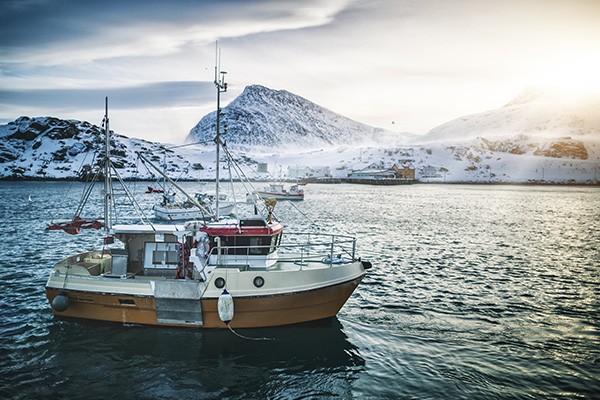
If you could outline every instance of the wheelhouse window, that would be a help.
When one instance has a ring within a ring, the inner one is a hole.
[[[179,255],[176,243],[166,243],[146,242],[145,247],[144,268],[165,268],[176,269],[179,259]]]
[[[153,264],[178,264],[178,255],[176,251],[162,250],[156,250],[151,254],[153,254],[152,261]]]
[[[249,240],[249,254],[254,255],[268,254],[265,250],[266,249],[259,247],[263,245],[263,238],[259,237],[250,237]]]
[[[224,250],[225,254],[246,255],[266,255],[271,253],[275,250],[275,246],[271,243],[277,243],[279,233],[274,236],[221,236],[221,246],[226,248]]]

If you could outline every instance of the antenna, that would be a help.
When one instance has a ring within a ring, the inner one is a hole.
[[[215,74],[214,81],[215,85],[217,85],[218,79],[218,70],[220,66],[219,65],[220,52],[218,46],[218,41],[216,41],[215,44]]]
[[[108,234],[112,226],[112,221],[110,213],[110,203],[112,199],[112,184],[110,174],[111,174],[110,153],[110,134],[108,110],[108,95],[105,98],[105,110],[104,123],[105,137],[104,176],[105,180],[104,195],[104,222],[106,233]]]
[[[216,42],[215,57],[216,57],[215,64],[215,78],[214,83],[216,87],[217,91],[216,132],[215,142],[216,144],[216,186],[215,193],[216,191],[215,202],[215,219],[219,220],[219,181],[220,169],[219,164],[221,140],[220,137],[220,119],[221,115],[220,100],[220,94],[227,91],[227,83],[225,83],[225,75],[228,74],[224,71],[220,71],[220,49],[218,46],[218,42]],[[218,78],[220,73],[220,79]]]

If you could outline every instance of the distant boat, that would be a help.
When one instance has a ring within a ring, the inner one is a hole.
[[[375,168],[371,166],[361,170],[353,171],[347,178],[343,179],[344,182],[351,183],[377,185],[403,185],[415,183],[415,171],[412,165],[403,165],[399,167],[395,164],[390,168]]]
[[[215,196],[204,193],[198,193],[194,196],[196,201],[187,200],[180,202],[175,202],[175,194],[164,194],[162,202],[154,206],[153,209],[156,218],[163,220],[172,221],[197,220],[208,220],[212,218],[217,214],[215,209],[216,205]],[[229,200],[226,194],[219,194],[219,202],[218,215],[223,216],[232,214],[236,208],[236,203]]]
[[[342,180],[342,182],[358,184],[377,185],[408,185],[413,184],[416,180],[412,180],[400,178],[346,178]]]
[[[277,200],[304,200],[304,193],[303,189],[299,188],[299,185],[292,185],[289,190],[285,188],[283,184],[275,183],[269,184],[269,186],[255,192],[256,196],[263,199],[269,198],[273,198]]]

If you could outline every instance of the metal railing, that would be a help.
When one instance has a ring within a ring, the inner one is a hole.
[[[276,262],[290,262],[302,265],[312,262],[318,262],[332,265],[349,262],[356,260],[356,238],[345,235],[325,234],[305,233],[284,233],[279,243],[272,243],[268,245],[240,246],[221,246],[220,238],[216,238],[216,246],[211,247],[210,256],[217,256],[212,264],[221,267],[238,267],[243,264],[248,266],[267,259],[277,249]]]

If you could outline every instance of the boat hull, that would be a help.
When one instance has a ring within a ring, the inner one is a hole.
[[[304,195],[303,193],[295,194],[286,194],[258,191],[257,195],[262,198],[273,198],[279,200],[288,200],[297,201],[302,200],[304,199]]]
[[[195,208],[170,208],[159,206],[155,206],[154,209],[155,217],[158,219],[170,221],[178,221],[198,219],[207,219],[211,217],[208,215],[204,215],[199,209]]]
[[[178,221],[201,220],[206,220],[211,218],[213,216],[204,214],[196,208],[176,208],[158,207],[154,207],[154,215],[157,219],[161,219],[167,221]],[[219,215],[230,215],[235,209],[235,204],[228,204],[222,207],[219,207]]]
[[[234,316],[230,323],[232,328],[253,328],[289,325],[333,317],[337,314],[363,278],[364,274],[349,281],[313,290],[263,296],[254,296],[234,297]],[[217,307],[218,298],[207,298],[199,299],[202,316],[200,321],[179,321],[175,323],[163,320],[157,314],[155,297],[151,296],[108,293],[99,293],[46,287],[46,295],[50,303],[61,293],[69,297],[69,307],[61,312],[51,309],[56,316],[62,317],[97,320],[124,323],[169,326],[184,326],[200,328],[227,328],[226,324],[220,320]]]
[[[189,208],[179,208],[173,207],[155,206],[154,209],[155,218],[168,221],[204,220],[210,219],[213,216],[205,214],[197,208],[193,207]],[[229,215],[234,211],[236,207],[235,203],[219,205],[219,215]]]

